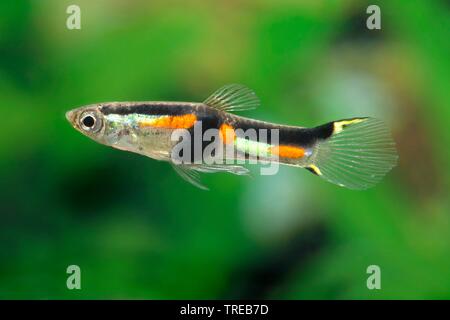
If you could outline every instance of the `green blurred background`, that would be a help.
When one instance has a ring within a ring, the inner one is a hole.
[[[363,298],[450,298],[450,207],[449,203],[450,83],[450,9],[447,1],[278,1],[274,0],[188,1],[96,1],[25,0],[0,2],[0,104],[2,120],[0,140],[0,298],[64,299],[121,298],[171,299],[194,298],[358,299]],[[399,165],[375,188],[362,192],[339,188],[299,169],[283,167],[276,176],[258,176],[256,166],[253,178],[222,174],[204,175],[203,179],[212,191],[204,192],[186,183],[165,163],[99,145],[73,130],[64,117],[66,111],[77,106],[103,101],[150,100],[201,101],[221,85],[238,82],[253,88],[263,102],[260,108],[242,115],[264,120],[295,125],[314,126],[336,119],[358,116],[375,116],[385,120],[392,129],[400,155]],[[366,30],[366,6],[376,3],[381,7],[382,31]],[[82,290],[66,289],[66,267],[72,264],[80,265]],[[81,7],[81,30],[66,29],[66,7],[73,3]],[[380,265],[382,290],[367,290],[367,266]]]

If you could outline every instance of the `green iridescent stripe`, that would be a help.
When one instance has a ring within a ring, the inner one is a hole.
[[[242,138],[236,138],[235,142],[235,146],[238,151],[248,154],[252,156],[270,156],[271,154],[270,150],[271,146],[270,144],[260,142],[246,139]]]

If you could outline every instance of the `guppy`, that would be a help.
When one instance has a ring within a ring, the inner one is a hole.
[[[305,168],[314,174],[332,183],[352,189],[366,189],[375,185],[396,165],[398,158],[394,142],[388,129],[382,121],[368,117],[360,117],[335,121],[311,128],[282,125],[256,120],[235,115],[229,112],[253,109],[259,105],[259,99],[253,91],[242,85],[233,84],[222,87],[201,103],[183,102],[110,102],[87,105],[67,112],[66,117],[76,130],[98,142],[118,149],[137,153],[159,160],[170,162],[178,173],[187,181],[202,189],[207,189],[200,181],[198,172],[227,172],[240,175],[249,173],[245,167],[227,162],[222,163],[208,164],[197,156],[191,157],[191,162],[179,163],[173,160],[172,151],[179,142],[171,136],[175,130],[184,130],[192,134],[200,122],[202,134],[209,129],[217,130],[220,143],[224,146],[232,146],[235,150],[231,157],[235,159],[256,159],[263,163],[276,163]],[[250,137],[241,134],[249,129],[256,130],[256,136]],[[260,131],[268,131],[267,138],[262,142]],[[275,129],[279,139],[271,139]],[[205,149],[206,145],[202,143],[200,148]]]

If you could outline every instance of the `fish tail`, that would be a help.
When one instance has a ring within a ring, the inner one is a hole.
[[[370,188],[379,182],[397,163],[398,157],[394,141],[387,126],[380,120],[373,118],[354,118],[331,122],[313,129],[314,134],[318,137],[313,147],[312,153],[306,167],[311,172],[330,182],[347,188],[360,190]]]

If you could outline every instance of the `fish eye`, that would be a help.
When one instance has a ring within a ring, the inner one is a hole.
[[[98,119],[96,115],[92,113],[86,113],[80,117],[80,125],[83,130],[88,131],[97,131],[100,127]]]
[[[94,126],[95,124],[95,118],[89,115],[88,115],[86,116],[82,119],[82,121],[84,126],[90,128]]]

